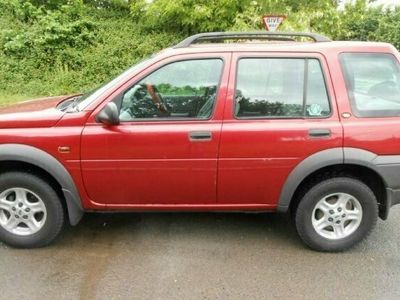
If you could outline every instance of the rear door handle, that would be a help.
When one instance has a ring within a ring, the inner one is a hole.
[[[192,141],[210,141],[212,138],[212,133],[209,131],[192,131],[194,132],[189,132],[189,140]]]
[[[317,129],[310,129],[309,132],[309,136],[312,137],[327,137],[331,136],[331,130],[329,129],[323,128],[319,128],[321,129],[315,128]]]

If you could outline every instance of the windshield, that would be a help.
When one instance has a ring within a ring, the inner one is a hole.
[[[83,110],[85,108],[92,102],[105,92],[123,79],[128,78],[133,75],[133,74],[150,60],[150,58],[146,58],[135,65],[126,70],[118,76],[110,81],[106,82],[97,88],[81,96],[77,102],[77,106],[76,106],[79,111]]]

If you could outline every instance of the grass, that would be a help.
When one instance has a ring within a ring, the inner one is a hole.
[[[0,106],[6,106],[10,104],[19,102],[31,99],[38,98],[40,98],[35,96],[18,95],[14,95],[4,94],[0,93]]]

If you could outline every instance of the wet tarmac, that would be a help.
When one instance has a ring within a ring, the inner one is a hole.
[[[33,250],[17,250],[0,243],[0,299],[314,299],[400,299],[400,207],[394,207],[387,222],[380,221],[368,239],[348,252],[337,254],[312,252],[302,244],[287,216],[274,214],[166,213],[114,214],[87,214],[77,227],[69,227],[50,247]]]

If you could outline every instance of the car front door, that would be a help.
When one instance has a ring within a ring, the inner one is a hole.
[[[83,178],[87,193],[92,201],[113,208],[146,207],[150,205],[187,205],[212,204],[216,202],[217,161],[230,60],[230,54],[192,54],[167,58],[159,62],[135,77],[116,91],[107,101],[114,101],[119,108],[120,124],[115,126],[109,126],[96,122],[94,117],[101,108],[97,109],[89,120],[83,132],[81,161]]]
[[[272,210],[275,207],[285,180],[297,164],[309,156],[323,150],[342,146],[342,127],[339,121],[335,103],[324,57],[320,54],[236,53],[232,57],[231,76],[221,137],[218,180],[218,203],[270,206]]]

